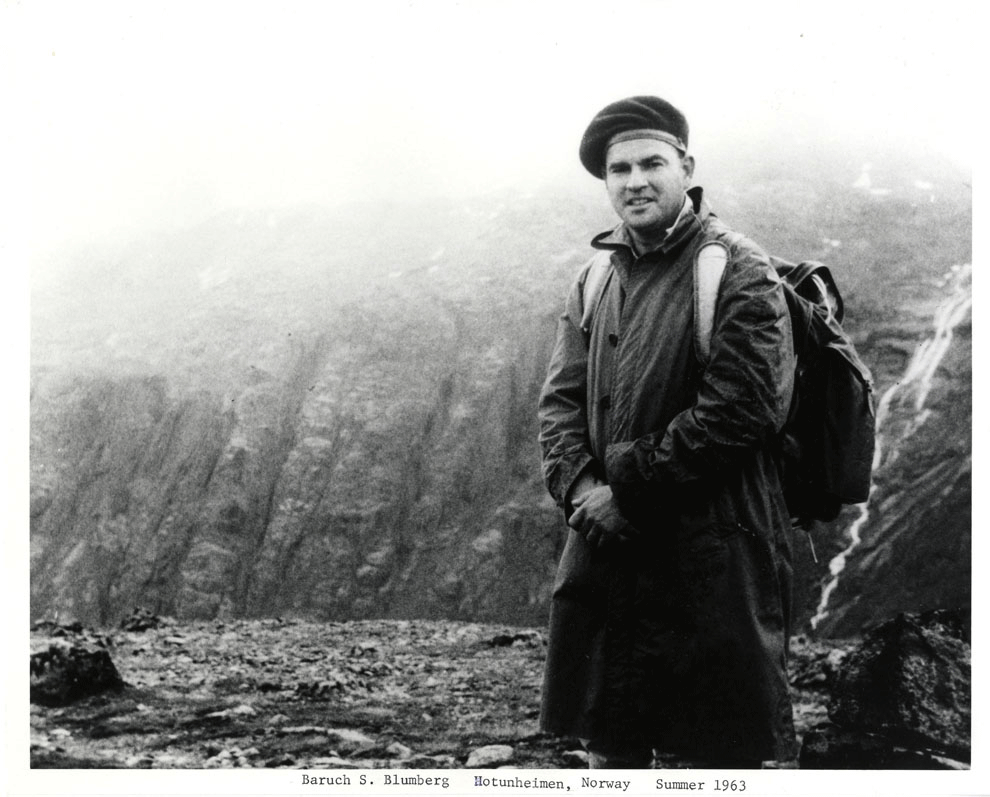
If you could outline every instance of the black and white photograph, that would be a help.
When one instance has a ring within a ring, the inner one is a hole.
[[[398,0],[336,2],[4,2],[0,6],[5,125],[8,399],[4,440],[9,661],[4,706],[5,794],[602,794],[990,794],[990,779],[978,754],[980,617],[974,553],[973,457],[982,442],[973,420],[973,177],[979,114],[980,22],[972,4],[839,4]]]

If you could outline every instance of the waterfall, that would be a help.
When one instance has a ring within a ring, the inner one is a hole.
[[[901,443],[911,437],[929,417],[930,412],[925,405],[937,369],[950,346],[954,328],[965,319],[972,305],[971,277],[972,265],[955,266],[945,279],[950,286],[950,296],[939,305],[934,316],[934,332],[917,347],[907,368],[901,378],[885,391],[878,405],[876,415],[876,442],[872,468],[874,474],[882,466],[894,462],[900,454]],[[869,499],[859,506],[860,512],[847,531],[848,545],[829,562],[830,578],[822,591],[817,611],[810,621],[813,630],[828,616],[828,604],[851,554],[861,542],[861,530],[869,517]],[[883,435],[895,398],[899,407],[910,406],[912,410],[908,418],[890,430],[893,434]],[[870,487],[870,498],[876,487],[875,481]],[[890,438],[889,450],[885,449],[886,437]]]

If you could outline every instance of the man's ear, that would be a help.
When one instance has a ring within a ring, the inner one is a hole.
[[[682,167],[684,170],[685,175],[688,181],[692,180],[695,166],[695,161],[692,155],[686,154],[682,159]]]

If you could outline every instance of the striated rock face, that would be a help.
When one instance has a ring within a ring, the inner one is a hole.
[[[48,509],[34,518],[33,599],[36,614],[56,610],[97,623],[113,623],[134,604],[182,617],[294,615],[322,617],[407,616],[455,616],[540,621],[557,552],[558,516],[544,495],[534,463],[534,377],[521,389],[513,386],[516,366],[502,366],[484,385],[443,383],[437,388],[411,380],[403,397],[401,385],[373,386],[363,377],[355,388],[374,393],[366,403],[331,405],[322,389],[334,374],[336,359],[326,352],[314,367],[312,354],[304,352],[288,375],[246,388],[224,413],[216,396],[175,403],[149,380],[98,384],[79,379],[72,388],[94,406],[89,418],[73,410],[61,421],[88,434],[63,453]],[[158,412],[128,415],[154,399]]]
[[[970,607],[972,436],[972,267],[965,263],[949,266],[928,281],[898,287],[884,303],[858,308],[850,322],[858,349],[873,371],[877,412],[877,442],[871,498],[865,505],[845,508],[838,521],[818,529],[814,536],[820,562],[813,563],[803,539],[797,545],[799,627],[806,623],[821,637],[857,636],[868,626],[900,612]]]
[[[198,228],[78,254],[61,280],[38,289],[32,299],[31,461],[31,583],[33,616],[59,614],[102,625],[115,624],[135,606],[177,617],[450,618],[544,624],[565,529],[541,482],[535,408],[566,287],[585,257],[589,237],[613,223],[603,196],[568,190],[527,196],[509,193],[472,202],[391,208],[389,225],[376,225],[361,208],[230,214]],[[860,195],[831,176],[862,165],[828,166],[828,179],[801,161],[793,181],[730,171],[709,193],[722,216],[781,256],[828,260],[844,292],[849,327],[877,379],[878,396],[899,382],[933,328],[935,312],[952,289],[943,274],[969,259],[969,201],[956,195],[950,177],[923,176],[939,200],[932,202],[907,180],[885,196]],[[848,557],[816,632],[841,637],[896,611],[969,604],[970,404],[969,320],[961,321],[930,379],[921,412],[907,394],[891,404],[890,446],[857,547]],[[831,559],[847,547],[846,530],[859,512],[852,508],[816,541],[821,562],[814,564],[802,540],[796,540],[799,626],[818,614]]]
[[[198,530],[204,523],[200,510],[206,486],[216,468],[231,427],[209,396],[169,397],[164,379],[153,377],[130,377],[122,379],[74,379],[66,385],[58,385],[39,402],[31,429],[51,440],[34,444],[46,450],[43,459],[54,462],[48,509],[32,520],[32,597],[40,611],[54,610],[104,624],[114,621],[125,611],[149,598],[154,604],[162,584],[175,577],[194,550]],[[50,457],[53,443],[58,457]]]
[[[841,573],[831,579],[832,594],[816,608],[813,624],[825,636],[853,635],[880,618],[906,611],[969,606],[971,600],[968,576],[971,553],[972,408],[971,267],[962,265],[946,274],[939,289],[920,304],[926,313],[897,331],[888,325],[878,326],[859,347],[877,366],[877,443],[873,491],[867,506],[849,509],[844,528],[855,530],[855,540],[844,536]],[[896,580],[886,576],[899,572]]]
[[[468,208],[446,208],[465,224],[447,239],[448,260],[429,242],[405,240],[393,255],[418,267],[406,281],[371,270],[363,285],[346,290],[347,268],[358,271],[365,261],[338,265],[344,274],[336,296],[317,274],[245,272],[205,291],[179,269],[171,294],[185,297],[186,326],[153,304],[145,307],[169,332],[114,337],[104,364],[94,362],[88,345],[101,346],[102,333],[76,341],[41,309],[32,398],[32,609],[36,616],[57,612],[98,624],[113,624],[134,606],[185,618],[291,615],[320,618],[451,617],[543,622],[561,534],[560,518],[541,485],[536,438],[535,404],[552,340],[553,312],[575,260],[559,257],[549,281],[528,268],[508,283],[495,282],[485,251],[521,266],[518,252],[503,253],[518,221],[508,219],[504,231]],[[303,222],[291,219],[268,246],[290,254]],[[98,303],[114,292],[136,300],[128,286],[102,282]],[[215,326],[227,313],[242,315],[243,325]],[[477,233],[495,237],[480,248],[470,237]],[[548,251],[536,249],[535,261],[552,261]]]

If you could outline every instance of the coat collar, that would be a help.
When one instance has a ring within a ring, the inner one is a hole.
[[[676,247],[694,233],[710,215],[714,215],[704,198],[702,186],[695,186],[687,189],[685,204],[660,247],[655,252],[659,254],[665,253]],[[618,251],[626,250],[635,257],[635,251],[630,233],[623,222],[613,229],[602,233],[594,237],[591,243],[593,248]]]

